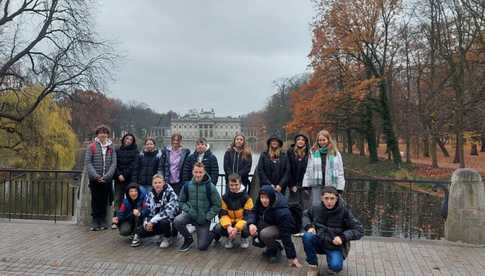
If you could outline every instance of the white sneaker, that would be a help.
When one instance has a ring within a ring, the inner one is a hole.
[[[319,270],[317,265],[309,265],[308,268],[307,272],[307,276],[318,276],[318,274]]]
[[[164,249],[170,247],[170,246],[172,243],[172,238],[169,238],[163,237],[161,242],[160,244],[160,248]]]
[[[247,238],[241,238],[241,240],[240,247],[244,249],[247,249],[249,246],[249,239]]]
[[[229,239],[226,239],[224,246],[226,249],[230,249],[234,247],[233,240]]]
[[[190,224],[186,226],[189,233],[191,234],[195,232],[196,230],[195,226],[194,226]]]

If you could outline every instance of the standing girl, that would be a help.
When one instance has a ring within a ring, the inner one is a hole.
[[[261,188],[266,185],[272,185],[276,191],[280,192],[284,194],[286,190],[287,183],[289,171],[288,168],[288,162],[286,154],[282,151],[283,141],[274,135],[267,140],[267,150],[261,154],[258,163],[258,174]]]
[[[245,190],[249,195],[250,187],[249,174],[251,169],[252,163],[252,155],[249,147],[246,143],[245,136],[241,134],[237,134],[234,138],[233,142],[230,147],[225,153],[224,158],[224,169],[226,181],[226,191],[228,191],[228,176],[235,173],[241,177],[241,183],[245,186]]]
[[[157,173],[159,166],[161,158],[161,153],[156,147],[156,141],[152,138],[146,138],[144,144],[144,150],[138,156],[136,162],[135,160],[134,169],[133,182],[138,184],[144,197],[151,189],[153,176]]]
[[[322,130],[317,134],[316,143],[312,146],[310,155],[302,186],[305,187],[312,187],[312,205],[316,205],[320,204],[320,191],[323,186],[332,186],[336,188],[339,194],[343,193],[345,186],[343,163],[342,158],[338,150],[337,145],[333,140],[330,133],[326,130]]]

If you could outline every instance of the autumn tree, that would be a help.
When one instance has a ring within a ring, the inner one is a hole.
[[[92,1],[76,0],[23,0],[19,1],[3,0],[0,5],[0,118],[19,123],[26,119],[49,95],[71,94],[76,89],[99,89],[110,75],[116,56],[108,43],[97,38],[92,26],[94,21],[91,13],[96,3]],[[40,92],[30,96],[35,97],[32,101],[20,102],[24,98],[25,86],[35,85],[42,88]]]
[[[76,136],[70,125],[70,113],[69,109],[58,103],[53,96],[47,96],[30,115],[19,123],[14,120],[4,118],[0,118],[0,156],[11,156],[4,165],[12,165],[16,167],[39,169],[72,169],[75,163],[75,154],[78,144]],[[7,103],[20,102],[19,108],[19,112],[23,112],[30,108],[38,95],[42,92],[44,88],[37,86],[24,88],[17,97],[11,94],[3,98]]]
[[[399,31],[399,14],[401,10],[401,2],[397,0],[367,0],[359,1],[345,0],[343,1],[317,1],[318,14],[313,25],[313,46],[310,54],[311,64],[317,71],[319,66],[328,60],[337,57],[341,59],[350,59],[357,64],[363,66],[365,77],[364,81],[371,80],[376,81],[377,95],[377,106],[367,108],[368,112],[377,111],[380,118],[382,130],[385,136],[388,148],[396,165],[400,166],[401,158],[393,113],[393,103],[392,70],[395,63],[394,58],[400,46],[395,39]]]

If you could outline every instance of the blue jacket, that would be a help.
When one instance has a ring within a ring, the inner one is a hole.
[[[145,201],[145,198],[140,190],[139,186],[133,183],[126,188],[125,197],[117,213],[118,219],[120,223],[124,221],[131,220],[133,217],[133,210],[138,209],[141,213],[140,219],[143,219],[148,216],[150,211]],[[134,187],[136,187],[138,191],[138,196],[133,202],[129,196],[129,190]]]
[[[288,259],[292,259],[296,257],[296,251],[291,236],[292,234],[297,232],[296,225],[294,220],[288,207],[288,200],[280,193],[275,191],[271,185],[265,185],[261,187],[259,194],[263,193],[267,194],[270,199],[270,205],[267,207],[262,206],[259,195],[257,200],[255,209],[256,219],[256,224],[260,231],[263,226],[276,226],[279,231],[280,238],[283,244]]]

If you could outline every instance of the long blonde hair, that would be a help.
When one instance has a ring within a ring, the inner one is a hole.
[[[242,137],[243,139],[243,143],[241,151],[241,156],[244,160],[248,160],[251,159],[252,155],[251,150],[249,146],[246,142],[246,138],[243,134],[239,133],[235,135],[233,141],[231,145],[231,149],[234,148],[236,148],[235,143],[236,138],[238,137]]]
[[[315,142],[312,147],[312,151],[315,151],[319,149],[320,147],[318,143],[318,138],[322,136],[326,137],[329,142],[328,143],[328,152],[333,155],[335,156],[339,152],[338,149],[337,145],[333,139],[329,131],[325,130],[322,130],[317,133]]]

